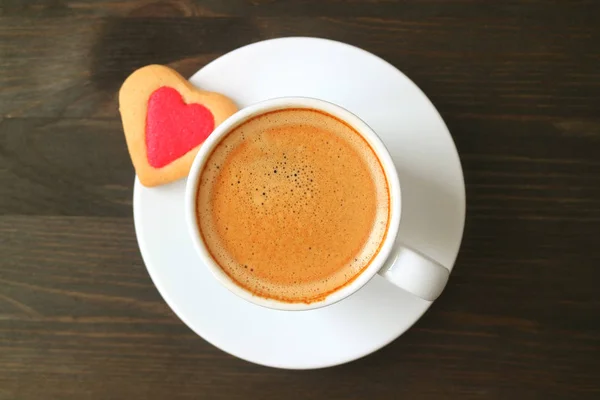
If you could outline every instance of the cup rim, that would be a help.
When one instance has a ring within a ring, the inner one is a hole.
[[[353,294],[363,286],[379,271],[389,256],[398,235],[401,211],[401,195],[399,179],[391,155],[377,134],[360,118],[348,110],[336,104],[316,98],[294,96],[296,97],[281,97],[265,100],[241,109],[218,126],[201,146],[193,161],[187,178],[185,196],[185,208],[188,230],[197,253],[215,278],[232,293],[252,303],[272,309],[288,311],[311,310],[331,305]],[[259,296],[240,286],[222,270],[210,254],[201,236],[196,214],[196,201],[200,175],[211,152],[228,133],[251,118],[269,112],[289,108],[298,108],[315,109],[329,114],[347,123],[365,139],[374,151],[382,166],[387,180],[390,202],[390,214],[386,236],[379,250],[368,266],[351,281],[322,299],[311,303],[298,302],[290,303]]]

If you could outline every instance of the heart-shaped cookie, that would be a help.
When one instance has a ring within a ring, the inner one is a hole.
[[[150,187],[177,180],[187,175],[194,158],[200,146],[216,126],[238,110],[236,105],[227,97],[219,93],[204,91],[193,86],[174,70],[165,66],[151,65],[136,70],[124,81],[119,94],[119,108],[127,144],[132,161],[140,182],[144,185]]]

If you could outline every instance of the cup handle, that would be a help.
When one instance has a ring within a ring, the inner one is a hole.
[[[449,278],[449,270],[438,262],[427,256],[415,250],[400,244],[395,246],[383,266],[378,273],[390,282],[416,296],[428,301],[434,301],[442,292]]]

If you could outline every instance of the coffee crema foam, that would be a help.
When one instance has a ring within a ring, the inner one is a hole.
[[[347,124],[325,113],[308,109],[284,109],[263,114],[243,123],[228,134],[209,155],[200,178],[197,200],[198,223],[202,237],[212,257],[226,274],[240,286],[261,297],[292,303],[310,303],[321,300],[353,280],[367,267],[378,252],[386,236],[390,207],[388,184],[380,162],[367,142]]]

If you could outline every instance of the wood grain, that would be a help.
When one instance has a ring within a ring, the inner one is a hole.
[[[595,399],[600,397],[600,299],[597,288],[600,277],[600,29],[600,3],[595,1],[535,0],[492,3],[484,0],[226,1],[3,0],[0,4],[0,399],[249,399],[368,399]],[[256,366],[227,355],[199,338],[174,316],[149,279],[135,242],[131,206],[133,172],[126,150],[117,111],[116,92],[123,79],[136,67],[151,63],[169,64],[188,76],[218,56],[239,46],[268,38],[292,35],[320,36],[356,44],[387,59],[414,80],[435,103],[449,127],[461,155],[467,186],[468,211],[463,244],[449,287],[422,320],[398,340],[373,355],[343,366],[318,371],[283,371]]]

